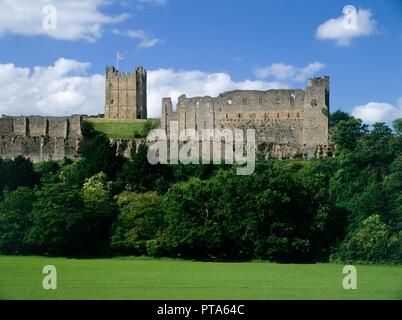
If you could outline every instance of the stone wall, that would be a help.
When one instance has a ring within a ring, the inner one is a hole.
[[[115,67],[106,67],[105,88],[105,118],[122,119],[147,119],[147,75],[146,70],[139,66],[133,73],[123,72],[119,72]]]
[[[74,158],[79,156],[79,150],[82,139],[80,116],[63,117],[21,116],[17,117],[7,116],[0,116],[0,157],[12,159],[19,155],[29,158],[35,162],[53,159],[58,160],[65,157]]]
[[[256,140],[260,150],[264,150],[267,158],[310,158],[327,155],[328,145],[329,83],[329,77],[310,79],[306,90],[296,89],[268,90],[269,91],[237,90],[223,93],[216,97],[198,97],[188,98],[184,95],[179,97],[176,110],[173,109],[171,98],[163,98],[162,105],[161,127],[169,134],[169,121],[179,121],[179,131],[186,129],[195,129],[199,131],[203,129],[252,128],[256,129]]]

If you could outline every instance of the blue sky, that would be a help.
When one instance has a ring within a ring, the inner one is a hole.
[[[153,0],[117,1],[87,0],[84,8],[74,9],[74,1],[16,0],[11,2],[0,0],[0,84],[7,92],[0,93],[0,114],[29,114],[34,112],[47,114],[92,113],[103,112],[102,76],[106,66],[115,64],[117,50],[125,55],[119,69],[130,71],[137,65],[143,65],[149,72],[149,96],[151,115],[157,116],[160,108],[160,98],[165,95],[177,95],[183,93],[189,95],[218,94],[220,90],[239,88],[248,89],[267,89],[279,87],[305,87],[308,76],[330,75],[331,79],[331,110],[342,109],[362,117],[366,122],[387,121],[402,115],[402,0],[350,1],[287,0],[275,1],[251,0],[246,1],[228,0]],[[352,34],[344,34],[328,21],[342,16],[344,5],[353,5],[357,9],[359,30]],[[57,28],[51,31],[43,30],[42,23],[45,15],[42,10],[45,5],[53,5],[57,10]],[[43,70],[34,72],[35,66],[42,66]],[[18,90],[24,91],[22,98],[17,94]],[[317,31],[321,25],[322,35]]]

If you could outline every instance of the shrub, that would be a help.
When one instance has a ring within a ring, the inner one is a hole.
[[[348,263],[402,263],[402,239],[401,234],[397,235],[390,233],[387,225],[381,221],[379,215],[373,215],[364,220],[358,229],[350,234],[341,245],[337,254],[333,256],[333,260],[336,260]]]
[[[155,193],[151,192],[143,194],[138,194],[130,192],[124,192],[118,196],[118,204],[120,211],[118,218],[113,227],[111,243],[112,248],[116,253],[123,254],[143,255],[147,253],[147,241],[154,239],[163,227],[163,212],[161,208],[161,198]]]

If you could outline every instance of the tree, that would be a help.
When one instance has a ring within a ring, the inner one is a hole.
[[[111,183],[107,181],[107,176],[101,172],[86,180],[82,188],[83,208],[83,225],[86,227],[85,232],[82,236],[88,240],[83,245],[82,251],[86,253],[97,254],[103,254],[110,248],[110,235],[111,227],[117,215],[117,207],[113,199],[111,192]]]
[[[3,254],[19,254],[24,253],[24,238],[31,225],[29,218],[30,213],[32,209],[32,205],[35,199],[34,191],[26,187],[19,187],[14,191],[6,192],[3,202],[0,202],[0,252]]]
[[[84,138],[81,149],[83,158],[80,164],[79,171],[85,172],[84,173],[85,178],[88,178],[99,172],[104,172],[110,180],[114,180],[118,172],[124,163],[124,158],[121,156],[116,154],[116,149],[110,144],[110,140],[105,134],[95,131],[90,123],[86,122],[82,122],[82,131]]]
[[[397,134],[402,135],[402,118],[401,118],[394,120],[392,124],[394,129],[397,133]]]
[[[113,234],[111,240],[112,247],[116,252],[126,254],[135,254],[137,255],[146,254],[146,245],[147,241],[155,239],[162,230],[164,226],[163,218],[163,211],[161,207],[162,198],[153,192],[138,194],[126,191],[120,194],[117,201],[120,209],[120,213],[116,222],[113,227]]]
[[[389,225],[391,230],[395,232],[399,232],[402,228],[402,173],[402,154],[395,159],[395,160],[390,166],[390,174],[384,178],[383,185],[384,194],[385,200],[386,205],[382,208],[384,212],[383,216],[383,220]]]
[[[145,144],[141,144],[138,148],[137,152],[132,159],[127,162],[119,172],[117,179],[117,183],[120,187],[122,189],[135,192],[144,192],[156,190],[156,185],[162,186],[164,190],[160,190],[161,192],[165,193],[169,181],[171,181],[172,177],[171,167],[167,165],[163,165],[159,164],[153,165],[149,163],[147,158],[148,148]]]
[[[39,183],[39,175],[34,171],[32,162],[30,160],[26,159],[21,156],[17,156],[14,160],[4,160],[0,159],[0,199],[2,196],[2,192],[5,188],[11,191],[16,189],[21,186],[23,186],[31,188]]]
[[[348,236],[340,248],[338,255],[338,259],[344,262],[349,263],[402,263],[402,239],[401,235],[391,234],[386,224],[381,221],[379,215],[372,215],[362,222],[361,226],[354,232]]]
[[[61,183],[49,184],[43,186],[42,190],[37,192],[37,199],[33,204],[33,208],[29,217],[32,222],[32,226],[26,236],[25,243],[38,253],[47,254],[74,254],[80,251],[85,239],[83,236],[86,226],[82,225],[83,219],[83,202],[81,197],[79,188]]]
[[[340,110],[336,110],[335,112],[330,115],[330,127],[338,125],[341,121],[346,121],[350,119],[351,117],[349,114]]]
[[[56,161],[50,160],[38,163],[34,166],[34,168],[35,172],[39,174],[41,183],[43,184],[56,182],[60,182],[59,172],[61,167],[60,164]]]
[[[361,138],[367,131],[367,126],[362,124],[362,120],[351,117],[347,120],[342,120],[338,123],[334,137],[334,141],[340,152],[349,151],[353,151],[356,147],[359,138]]]

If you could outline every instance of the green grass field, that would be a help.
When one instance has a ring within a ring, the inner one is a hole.
[[[402,299],[402,268],[389,266],[357,266],[357,290],[344,290],[342,286],[342,265],[332,264],[277,264],[261,262],[227,263],[199,262],[165,259],[137,258],[88,259],[83,260],[60,258],[34,257],[18,257],[0,256],[0,299],[233,299],[237,300],[256,299]],[[58,290],[43,290],[42,285],[42,268],[46,265],[53,265],[57,268]]]
[[[126,120],[114,119],[92,118],[88,118],[84,120],[92,124],[94,129],[105,134],[110,138],[119,138],[126,139],[124,138],[144,137],[145,124],[146,124],[148,120]]]

